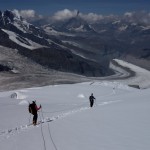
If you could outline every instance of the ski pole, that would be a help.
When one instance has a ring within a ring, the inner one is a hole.
[[[94,102],[95,100],[95,106],[97,106],[97,102],[95,98]]]
[[[30,114],[29,119],[29,125],[30,123],[31,117],[31,113],[28,114]],[[30,102],[28,100],[28,102],[30,106]]]

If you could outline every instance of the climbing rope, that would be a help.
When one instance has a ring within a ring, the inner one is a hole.
[[[50,127],[50,123],[48,121],[48,130],[50,138],[55,149],[56,150],[57,150],[57,148],[52,136]],[[44,117],[43,112],[41,107],[41,113],[44,121]]]
[[[46,150],[46,144],[43,132],[42,122],[42,118],[40,112],[39,114],[41,122],[41,131],[43,142],[44,146],[44,150]]]
[[[50,137],[51,140],[55,149],[56,150],[57,150],[56,144],[55,144],[53,139],[52,136],[50,128],[50,123],[48,123],[48,129]]]

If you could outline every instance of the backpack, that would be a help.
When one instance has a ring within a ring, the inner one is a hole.
[[[28,111],[29,109],[29,113],[33,114],[34,108],[35,107],[34,104],[29,104]]]

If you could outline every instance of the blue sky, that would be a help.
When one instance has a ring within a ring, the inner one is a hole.
[[[77,9],[82,12],[85,13],[89,13],[91,12],[101,14],[121,14],[125,12],[132,11],[139,11],[143,10],[150,11],[150,0],[0,0],[0,10],[2,10],[2,11],[7,9],[14,10],[12,9],[24,10],[31,9],[35,10],[38,14],[47,15],[53,14],[59,10],[68,9],[73,10]]]

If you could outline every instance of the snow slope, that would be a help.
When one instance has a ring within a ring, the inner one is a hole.
[[[16,91],[0,92],[0,149],[7,150],[49,150],[47,149],[56,150],[150,150],[150,121],[149,117],[150,111],[150,102],[149,97],[150,89],[142,90],[134,89],[120,83],[104,81],[102,82],[96,82],[65,85],[59,85],[35,88],[24,89]],[[37,105],[42,104],[42,109],[39,113],[39,120],[43,120],[43,123],[35,127],[30,125],[32,118],[28,112],[28,101],[30,102],[33,100],[37,100]],[[93,92],[96,98],[96,102],[93,108],[89,107],[88,97]],[[12,93],[17,93],[21,99],[11,97]],[[51,123],[47,121],[51,119]]]
[[[43,46],[30,40],[26,38],[20,38],[22,37],[13,32],[8,30],[3,29],[1,30],[8,34],[10,40],[11,40],[21,46],[29,49],[32,50],[39,48],[46,47],[44,46]]]

